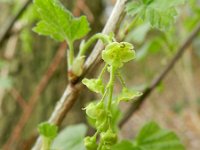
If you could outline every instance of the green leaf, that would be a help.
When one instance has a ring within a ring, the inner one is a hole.
[[[173,132],[162,129],[154,122],[149,122],[141,129],[139,133],[136,137],[134,141],[135,142],[126,141],[122,141],[112,147],[112,150],[185,150],[184,146],[181,143],[179,139]]]
[[[70,39],[73,41],[79,39],[80,39],[86,35],[90,30],[89,26],[89,22],[87,20],[86,16],[82,16],[79,18],[74,18],[71,23],[72,23],[71,26],[71,30],[70,28],[71,35]]]
[[[41,21],[37,23],[36,27],[33,28],[34,31],[40,34],[44,35],[49,36],[59,41],[62,41],[67,40],[68,42],[72,42],[83,37],[84,36],[89,32],[90,28],[89,29],[89,24],[86,17],[82,16],[78,18],[73,17],[71,13],[66,9],[64,7],[58,0],[34,0],[34,4],[37,11],[41,20]]]
[[[147,5],[148,4],[149,4],[154,0],[142,0],[143,3]]]
[[[161,10],[165,9],[163,10],[166,10],[170,8],[175,7],[179,5],[181,5],[185,3],[185,0],[169,0],[171,1],[167,0],[161,0],[163,1],[157,0],[152,0],[152,2],[148,5],[151,7],[155,9]]]
[[[135,14],[139,14],[145,9],[145,5],[144,5],[139,1],[135,1],[127,3],[126,8],[127,9],[125,9],[128,14],[129,15],[134,16]]]
[[[67,150],[85,150],[83,141],[86,133],[87,129],[86,125],[82,124],[78,124],[78,125],[69,126],[67,127],[62,131],[59,134],[55,139],[53,142],[52,147],[52,149]]]
[[[106,46],[105,50],[102,51],[102,59],[108,64],[115,67],[115,68],[119,68],[123,66],[124,63],[129,61],[135,58],[135,51],[132,49],[134,48],[133,45],[127,42],[119,42],[121,43],[116,42],[112,42],[112,43]]]
[[[162,30],[166,30],[170,28],[173,24],[175,21],[175,17],[177,16],[177,12],[175,8],[176,7],[179,5],[183,4],[185,1],[186,0],[141,0],[143,1],[135,2],[131,2],[127,4],[126,9],[127,13],[132,16],[137,15],[143,20],[147,22],[150,22],[151,26]]]
[[[134,142],[134,144],[136,147],[140,147],[143,150],[185,150],[184,146],[182,144],[179,139],[176,135],[176,134],[170,131],[164,130],[166,129],[162,129],[154,122],[150,122],[146,124],[140,131]]]
[[[56,125],[51,124],[47,122],[46,122],[39,124],[38,129],[39,133],[43,136],[47,138],[52,140],[53,139],[56,137],[58,128],[57,127]]]
[[[123,87],[122,92],[117,98],[117,100],[118,102],[123,101],[129,101],[135,98],[136,97],[138,97],[142,95],[142,93],[137,91],[130,90],[126,88],[124,88]]]
[[[125,140],[127,141],[123,140],[125,141],[121,141],[120,143],[115,144],[112,148],[112,150],[141,150],[133,146],[132,142]]]
[[[170,28],[175,22],[175,17],[177,14],[176,10],[174,9],[176,8],[171,8],[165,11],[161,11],[151,8],[150,8],[145,12],[147,12],[146,19],[148,19],[150,23],[152,26],[153,27],[158,28],[162,30],[166,30]]]
[[[102,94],[104,93],[104,89],[105,89],[104,85],[101,79],[88,79],[84,78],[82,81],[82,83],[88,87],[91,91]]]

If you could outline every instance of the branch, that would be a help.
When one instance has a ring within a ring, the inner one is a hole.
[[[6,150],[10,148],[8,147],[15,145],[12,143],[16,143],[19,139],[20,135],[21,137],[21,132],[23,131],[24,127],[26,124],[31,115],[34,108],[37,103],[39,97],[44,90],[47,85],[49,81],[52,77],[59,65],[61,61],[64,57],[66,46],[66,45],[67,44],[63,43],[58,50],[52,62],[48,68],[46,73],[44,75],[35,89],[35,90],[32,95],[28,101],[28,102],[24,110],[23,109],[23,113],[21,116],[12,133],[10,136],[10,139],[5,143],[4,148]]]
[[[64,118],[66,114],[71,108],[76,101],[78,96],[79,91],[80,92],[82,85],[80,82],[80,81],[86,74],[91,69],[96,65],[99,60],[100,59],[98,59],[103,48],[103,44],[99,41],[98,41],[94,48],[92,52],[86,61],[84,68],[83,75],[78,79],[77,79],[76,83],[74,83],[70,85],[68,85],[62,96],[54,110],[48,122],[58,125],[60,125]],[[109,32],[114,32],[117,23],[124,9],[125,3],[128,0],[118,0],[113,10],[111,15],[108,20],[102,32],[102,33],[107,34],[111,33]],[[35,145],[32,149],[33,150],[39,150],[41,146],[41,138],[39,137]]]
[[[2,29],[0,33],[0,48],[1,46],[2,45],[4,41],[7,37],[10,31],[15,23],[23,13],[32,1],[33,0],[27,0],[19,10],[16,14],[16,15],[12,17],[9,21],[9,22],[6,23],[4,27],[5,28],[0,28]]]
[[[149,87],[148,87],[143,91],[143,95],[137,99],[125,113],[124,118],[122,119],[120,123],[120,127],[122,127],[128,120],[132,115],[135,112],[140,108],[142,104],[155,88],[155,87],[159,85],[159,84],[166,76],[169,72],[173,68],[176,63],[181,57],[182,55],[185,51],[190,45],[194,39],[198,36],[198,34],[200,31],[200,22],[195,29],[193,31],[183,43],[178,49],[176,54],[175,55],[166,67],[152,82]]]

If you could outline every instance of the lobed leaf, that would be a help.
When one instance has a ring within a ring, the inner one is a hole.
[[[125,141],[120,141],[122,142],[116,144],[111,148],[114,150],[141,150],[138,148],[133,146],[132,142],[131,141],[123,140]]]
[[[135,140],[134,145],[141,148],[143,150],[185,150],[184,146],[182,144],[179,139],[176,135],[176,134],[170,131],[164,130],[166,129],[162,129],[154,122],[149,122],[141,129],[138,135]]]
[[[157,123],[153,122],[150,122],[145,125],[142,128],[137,136],[133,142],[129,141],[122,141],[119,143],[113,146],[113,150],[185,150],[184,146],[181,143],[178,137],[173,132],[165,130],[160,128]]]
[[[63,41],[66,40],[72,42],[83,37],[84,36],[89,32],[90,28],[89,29],[89,24],[86,17],[82,16],[78,18],[73,17],[71,13],[66,9],[64,7],[58,0],[34,0],[34,4],[37,11],[41,20],[37,23],[36,27],[32,29],[39,34],[49,36],[59,41]]]
[[[159,29],[164,30],[169,29],[175,21],[175,17],[177,16],[177,12],[175,8],[175,7],[184,3],[186,1],[184,0],[142,0],[135,2],[136,1],[128,3],[126,7],[126,10],[129,15],[133,16],[137,14],[141,19],[147,22],[150,22],[151,26]]]
[[[86,134],[87,128],[85,124],[77,124],[79,125],[69,126],[67,127],[59,133],[59,134],[55,139],[53,142],[52,147],[52,149],[67,150],[85,150],[84,144],[83,142],[85,134]]]

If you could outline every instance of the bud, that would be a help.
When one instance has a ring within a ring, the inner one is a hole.
[[[84,138],[84,144],[87,150],[97,150],[98,145],[96,143],[96,137],[90,137],[88,136]]]
[[[101,150],[111,150],[111,145],[110,144],[106,144],[102,146]]]
[[[117,142],[117,134],[115,133],[110,129],[108,130],[107,131],[102,133],[101,135],[101,139],[105,142],[104,143],[113,145],[114,144]]]

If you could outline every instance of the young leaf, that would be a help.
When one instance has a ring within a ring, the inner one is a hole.
[[[134,144],[135,146],[140,148],[143,150],[185,150],[183,145],[181,143],[179,139],[176,135],[176,134],[170,131],[165,130],[160,128],[155,122],[150,122],[146,124],[140,131],[134,142]]]
[[[86,79],[86,78],[82,80],[82,83],[88,87],[91,91],[102,94],[104,93],[104,90],[105,88],[101,79]]]
[[[150,23],[153,27],[158,28],[162,30],[165,30],[169,28],[175,21],[175,17],[177,14],[175,7],[184,3],[186,1],[184,0],[142,0],[135,2],[131,2],[127,4],[126,9],[127,13],[132,16],[136,15],[136,14],[143,20]]]
[[[108,64],[117,68],[118,68],[122,67],[124,63],[129,61],[135,58],[135,51],[132,49],[134,48],[132,44],[125,42],[117,43],[119,42],[114,42],[112,43],[107,46],[106,46],[105,50],[102,51],[102,59]]]
[[[39,133],[43,136],[47,138],[52,140],[53,139],[56,137],[58,128],[57,127],[56,125],[50,124],[48,122],[44,122],[44,123],[39,124],[38,129]]]
[[[51,148],[53,149],[66,150],[85,150],[83,141],[86,133],[87,128],[86,125],[82,124],[78,124],[80,125],[69,126],[59,133],[59,134],[54,140]]]
[[[83,70],[83,65],[85,60],[85,56],[80,56],[82,57],[77,57],[74,61],[72,67],[72,71],[76,76],[80,76]]]
[[[128,15],[133,16],[137,14],[141,14],[145,9],[145,5],[142,3],[140,2],[142,1],[135,1],[127,3],[126,8],[125,9],[128,14]]]
[[[41,20],[41,21],[37,23],[36,27],[32,29],[39,34],[46,35],[51,37],[59,41],[63,41],[66,40],[72,42],[83,37],[84,36],[89,32],[90,28],[89,29],[89,24],[86,17],[82,16],[78,18],[74,18],[70,12],[66,9],[64,7],[58,0],[34,0],[34,4]]]
[[[117,98],[117,100],[118,102],[123,101],[129,101],[135,98],[136,97],[140,96],[143,94],[140,92],[136,91],[132,91],[126,88],[124,88],[123,87],[122,92]]]

